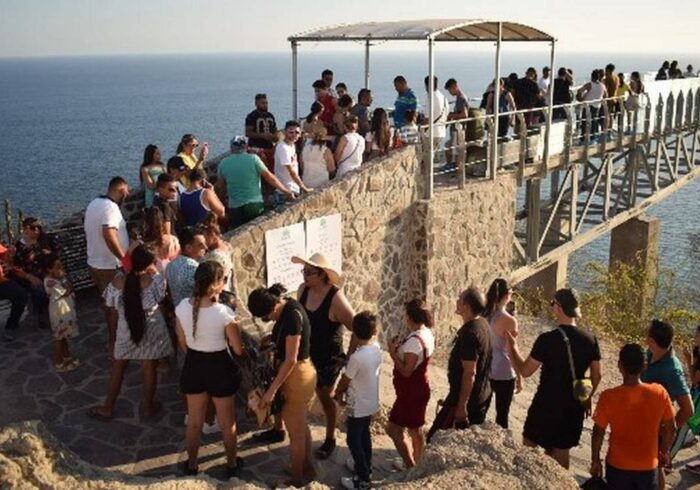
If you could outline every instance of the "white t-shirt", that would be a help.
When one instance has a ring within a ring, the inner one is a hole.
[[[551,76],[547,78],[540,77],[538,81],[538,87],[542,92],[547,93],[549,89]]]
[[[103,226],[116,229],[118,240],[124,253],[128,249],[129,241],[124,218],[118,205],[110,199],[105,197],[99,197],[90,202],[85,213],[84,227],[87,244],[87,261],[89,266],[96,269],[116,269],[120,264],[120,260],[109,250],[103,236]]]
[[[308,139],[305,144],[302,154],[304,169],[303,182],[308,187],[314,188],[322,186],[329,181],[329,175],[327,165],[325,159],[325,153],[328,148],[324,145],[313,144],[313,140]]]
[[[444,125],[447,121],[447,117],[449,113],[449,108],[447,98],[437,88],[433,93],[433,104],[432,119],[434,126],[434,138],[446,138],[446,126]],[[423,110],[427,113],[429,105],[428,104],[427,93],[424,102]]]
[[[339,178],[351,171],[358,168],[362,165],[363,157],[365,150],[365,139],[357,133],[346,133],[343,137],[346,141],[346,145],[337,163],[337,171],[336,178]]]
[[[289,173],[288,168],[290,166],[298,176],[299,170],[298,160],[295,146],[288,144],[281,140],[276,146],[274,156],[274,172],[276,177],[292,192],[299,194],[300,192],[300,188],[296,182],[294,181]]]
[[[348,388],[348,416],[358,418],[370,416],[377,412],[379,408],[379,373],[382,356],[379,344],[373,343],[368,345],[359,347],[350,357],[344,373],[351,381]]]
[[[416,354],[418,358],[416,366],[420,365],[425,359],[423,346],[416,337],[420,337],[425,345],[425,351],[427,351],[428,357],[431,357],[435,349],[435,339],[432,330],[426,326],[422,326],[420,329],[409,334],[406,341],[400,346],[397,352],[401,359],[407,353],[411,353]]]
[[[177,306],[175,312],[177,317],[184,332],[188,348],[198,351],[205,352],[216,352],[226,349],[227,345],[227,341],[225,333],[225,327],[235,320],[235,315],[230,308],[222,304],[217,304],[204,308],[200,307],[198,311],[196,337],[193,337],[193,306],[190,301],[190,298],[185,298]]]

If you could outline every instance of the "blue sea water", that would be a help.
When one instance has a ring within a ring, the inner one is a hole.
[[[203,142],[208,140],[212,155],[225,151],[231,136],[244,133],[244,117],[253,107],[253,94],[267,92],[271,109],[280,123],[291,117],[291,57],[286,53],[221,55],[177,55],[0,59],[0,152],[3,156],[0,199],[9,199],[15,208],[51,221],[83,208],[92,197],[103,192],[110,176],[121,175],[134,185],[138,185],[138,167],[146,144],[158,144],[166,159],[173,154],[182,134],[192,132]],[[698,260],[691,260],[691,234],[700,232],[700,216],[695,209],[700,183],[696,181],[649,211],[662,220],[661,254],[663,267],[677,269],[689,283],[698,284]],[[313,99],[311,84],[325,67],[335,70],[335,82],[344,81],[354,95],[363,82],[363,61],[361,45],[356,52],[330,52],[313,47],[300,50],[300,114],[305,114]],[[404,74],[420,98],[428,59],[424,52],[393,52],[378,48],[372,56],[371,83],[376,105],[391,106],[395,95],[391,81],[396,74]],[[478,97],[493,77],[493,54],[480,49],[451,50],[436,53],[436,72],[442,83],[449,77],[457,78],[470,97]],[[563,53],[555,65],[571,67],[580,82],[586,79],[591,70],[613,60],[620,71],[653,71],[659,66],[661,60],[651,54],[602,54]],[[502,74],[523,73],[527,66],[543,67],[548,63],[549,53],[544,48],[540,52],[504,51]],[[607,260],[608,238],[603,238],[573,255],[572,267],[592,259]],[[682,65],[699,61],[678,55]]]

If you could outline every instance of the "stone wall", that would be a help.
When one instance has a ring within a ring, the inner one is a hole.
[[[377,161],[277,211],[259,218],[227,236],[234,249],[234,260],[241,303],[245,303],[248,293],[266,282],[264,243],[265,231],[337,212],[343,216],[343,271],[346,278],[345,293],[356,311],[368,309],[379,313],[385,338],[403,327],[403,303],[414,297],[425,298],[435,311],[438,328],[446,332],[459,323],[454,314],[454,300],[459,291],[473,283],[486,289],[493,278],[509,273],[512,256],[516,183],[513,174],[501,174],[497,180],[469,180],[465,189],[438,190],[431,201],[422,200],[422,167],[412,147]]]
[[[341,213],[343,226],[343,271],[346,283],[344,291],[356,311],[368,309],[379,314],[383,331],[392,330],[402,323],[401,305],[410,298],[421,293],[421,281],[415,263],[424,260],[424,244],[415,232],[415,207],[422,194],[419,160],[412,146],[366,165],[337,181],[332,182],[299,199],[259,218],[226,236],[233,246],[237,287],[241,304],[245,304],[249,292],[266,283],[264,237],[265,231],[334,213]]]
[[[516,179],[513,173],[499,174],[495,181],[484,179],[467,181],[465,189],[443,190],[436,192],[432,201],[421,203],[422,212],[426,217],[426,241],[428,249],[426,300],[434,309],[437,328],[444,333],[459,326],[460,322],[455,313],[455,302],[459,293],[471,284],[478,285],[485,293],[494,278],[508,275],[511,268],[513,249],[512,245],[515,222]]]

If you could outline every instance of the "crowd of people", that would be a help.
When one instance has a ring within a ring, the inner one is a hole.
[[[420,115],[415,95],[402,75],[393,80],[397,94],[392,125],[384,108],[371,109],[372,93],[362,88],[355,103],[342,82],[333,87],[333,73],[327,69],[313,86],[317,98],[303,124],[289,120],[279,132],[264,93],[255,96],[256,109],[246,117],[246,136],[232,139],[232,154],[220,162],[214,186],[204,170],[209,148],[190,133],[183,136],[175,154],[164,166],[157,146],[146,147],[139,177],[145,190],[145,205],[138,221],[126,223],[120,206],[131,192],[125,178],[113,177],[105,194],[89,202],[84,221],[89,271],[100,296],[108,331],[106,349],[113,365],[103,404],[89,408],[87,415],[102,422],[111,421],[129,361],[139,362],[143,373],[142,416],[147,419],[163,410],[156,396],[159,371],[178,369],[186,411],[186,475],[197,474],[201,433],[221,432],[226,452],[228,476],[237,476],[244,461],[238,456],[235,401],[242,379],[239,358],[251,354],[235,312],[239,304],[231,246],[222,238],[222,226],[238,227],[262,214],[268,205],[284,203],[352,170],[395,147],[419,142],[418,123],[464,120],[473,110],[456,80],[450,78],[444,88],[456,99],[452,109],[434,79],[433,115]],[[483,424],[494,398],[496,423],[507,429],[513,396],[522,390],[524,378],[542,374],[523,429],[523,443],[539,447],[567,469],[570,449],[579,444],[585,416],[594,415],[591,475],[606,476],[611,488],[663,488],[664,471],[684,441],[694,409],[688,382],[672,348],[673,327],[656,319],[648,325],[646,354],[640,345],[626,344],[620,351],[618,364],[624,384],[601,394],[594,411],[591,403],[602,378],[600,349],[596,337],[575,324],[582,312],[576,292],[568,288],[557,291],[550,303],[559,327],[538,337],[528,357],[522,356],[518,344],[518,322],[511,308],[513,290],[505,279],[495,279],[485,295],[474,285],[457,294],[455,312],[463,324],[452,341],[448,364],[449,392],[426,432],[426,411],[431,395],[429,365],[436,349],[433,314],[426,303],[417,297],[405,303],[403,334],[388,340],[385,346],[392,361],[395,399],[385,428],[401,459],[395,464],[401,471],[417,465],[436,431]],[[328,459],[335,452],[339,404],[347,411],[347,441],[352,457],[346,464],[355,476],[341,479],[345,488],[370,488],[372,479],[371,417],[379,410],[379,373],[382,358],[376,314],[366,311],[356,313],[342,291],[343,279],[322,254],[291,259],[302,266],[302,286],[291,296],[280,285],[252,290],[245,303],[252,316],[275,324],[257,348],[272,372],[248,407],[273,414],[274,426],[252,437],[259,443],[290,441],[291,477],[282,483],[301,486],[316,478],[314,459]],[[33,216],[22,221],[22,236],[12,248],[0,244],[0,297],[12,303],[3,337],[12,342],[28,301],[39,328],[50,328],[54,341],[54,367],[58,373],[78,369],[82,362],[71,355],[68,342],[79,333],[73,291],[62,265],[60,245],[43,231],[41,222]],[[572,102],[572,72],[562,67],[553,83],[547,68],[540,79],[531,67],[522,79],[512,75],[502,81],[496,103],[493,84],[482,99],[487,112],[497,103],[500,112],[540,107],[551,88],[556,105]],[[575,97],[596,102],[611,94],[640,94],[644,89],[638,73],[634,72],[628,85],[612,64],[595,72]],[[324,409],[325,439],[313,452],[307,408],[315,395]],[[700,346],[687,356],[693,390],[700,384]],[[612,433],[604,471],[600,449],[607,429]],[[448,134],[444,124],[437,124],[432,145],[439,145]],[[527,126],[540,123],[535,110],[524,119]],[[349,347],[343,346],[344,329],[352,333]],[[504,115],[502,132],[511,125],[510,115]],[[630,421],[629,411],[640,415]]]

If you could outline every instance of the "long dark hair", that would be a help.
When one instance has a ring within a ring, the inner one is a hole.
[[[157,145],[149,144],[145,149],[142,163],[140,167],[142,169],[152,164],[161,163],[156,161],[155,160],[155,153],[158,149]],[[141,182],[143,182],[143,177],[140,171],[139,176]]]
[[[224,269],[218,262],[210,261],[205,261],[198,266],[195,272],[194,278],[193,299],[193,308],[192,312],[193,318],[192,336],[196,339],[196,332],[198,313],[200,306],[201,300],[209,294],[209,290],[211,286],[223,280],[224,276]]]
[[[287,291],[285,287],[281,284],[277,283],[267,288],[260,287],[254,290],[249,294],[248,301],[248,309],[253,316],[262,318],[271,313],[276,305]]]
[[[318,115],[322,113],[324,109],[323,105],[318,102],[313,102],[310,108],[310,112],[308,116],[307,114],[306,121],[308,124],[312,123],[314,115]]]
[[[157,207],[153,206],[144,210],[144,223],[143,240],[147,243],[155,243],[159,246],[163,246],[165,241],[164,233],[165,229],[165,222],[163,212]]]
[[[371,124],[371,132],[374,138],[374,141],[378,147],[381,153],[385,154],[388,153],[391,143],[391,132],[387,112],[382,108],[376,108],[373,113]]]
[[[511,289],[506,279],[500,278],[496,278],[492,283],[487,293],[486,302],[486,309],[485,313],[488,315],[492,314],[495,310],[498,303],[510,293]]]
[[[141,293],[140,274],[155,262],[155,255],[148,248],[143,245],[138,245],[131,253],[132,267],[131,271],[127,273],[124,285],[123,292],[124,311],[127,324],[130,332],[131,340],[138,345],[143,338],[146,320],[143,308]]]
[[[190,133],[183,135],[180,142],[177,147],[176,152],[176,154],[183,152],[186,145],[196,138],[194,134],[188,134]]]

